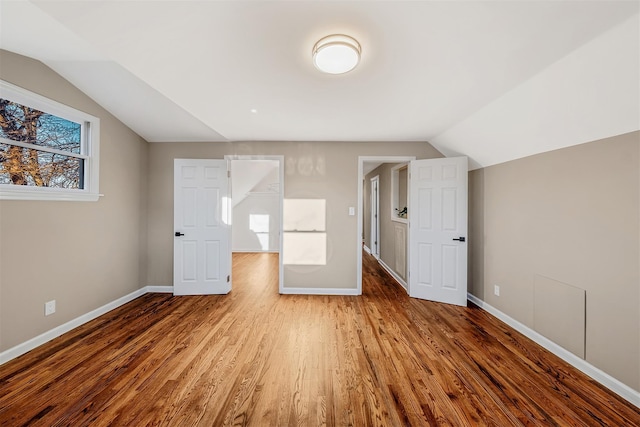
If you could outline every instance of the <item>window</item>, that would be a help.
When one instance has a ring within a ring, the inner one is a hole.
[[[94,201],[98,199],[98,171],[99,119],[0,80],[0,199],[45,200],[79,200]]]
[[[394,166],[391,170],[391,219],[394,221],[406,223],[408,218],[408,198],[407,194],[408,190],[408,168],[407,164]]]
[[[258,240],[260,244],[261,250],[265,251],[269,251],[269,246],[270,216],[267,214],[249,214],[249,229],[254,233]]]

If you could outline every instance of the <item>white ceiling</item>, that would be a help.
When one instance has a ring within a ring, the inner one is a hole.
[[[178,1],[48,1],[0,0],[0,48],[38,59],[69,80],[148,141],[429,141],[446,155],[467,154],[476,168],[523,156],[640,129],[638,1]],[[311,48],[318,39],[332,33],[347,33],[362,44],[362,61],[354,71],[340,76],[320,74],[311,63]]]

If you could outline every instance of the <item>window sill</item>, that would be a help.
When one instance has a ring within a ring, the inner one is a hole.
[[[43,191],[39,189],[35,191],[23,189],[0,189],[0,200],[27,200],[58,201],[74,201],[93,202],[98,201],[102,194],[76,191]]]

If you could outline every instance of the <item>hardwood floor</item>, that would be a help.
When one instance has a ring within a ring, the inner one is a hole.
[[[246,425],[265,426],[364,425],[537,426],[640,425],[640,411],[477,307],[463,308],[412,299],[365,253],[363,293],[361,297],[278,295],[276,254],[234,254],[234,290],[227,296],[174,297],[166,294],[147,294],[0,367],[0,426],[41,425],[45,426]]]

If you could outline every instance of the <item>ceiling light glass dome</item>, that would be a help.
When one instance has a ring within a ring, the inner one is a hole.
[[[330,74],[343,74],[355,68],[359,62],[361,53],[361,46],[356,40],[349,36],[340,34],[334,34],[323,38],[316,43],[313,48],[313,61],[316,68],[323,72]]]

